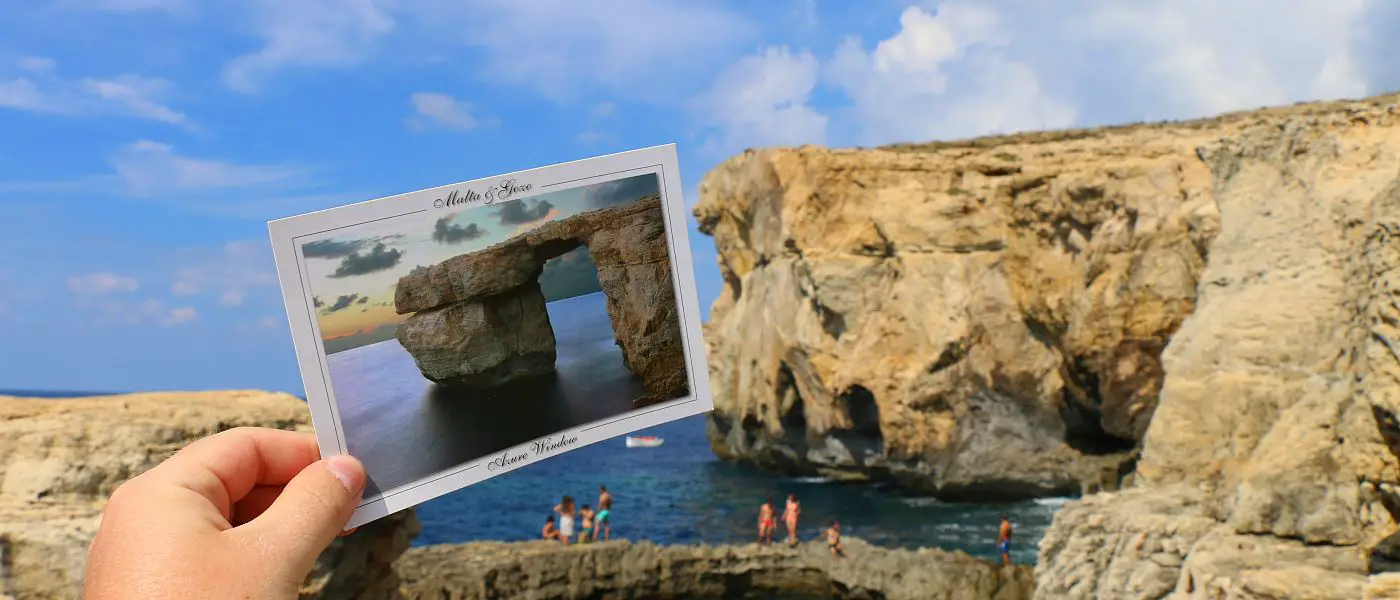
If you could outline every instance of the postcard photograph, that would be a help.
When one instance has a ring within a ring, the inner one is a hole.
[[[549,436],[694,396],[667,228],[661,175],[655,170],[527,195],[525,185],[488,203],[455,190],[433,200],[434,209],[330,230],[297,239],[301,277],[308,293],[337,430],[347,452],[364,462],[369,480],[365,493],[366,503],[474,462],[489,461],[476,477],[493,476],[514,459],[506,450],[526,444],[572,446],[579,436]],[[709,409],[706,402],[685,414]]]

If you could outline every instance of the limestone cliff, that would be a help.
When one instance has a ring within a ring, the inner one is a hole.
[[[240,426],[258,426],[309,431],[309,413],[304,402],[289,395],[258,392],[195,392],[138,394],[76,399],[27,399],[0,396],[0,597],[20,600],[77,598],[81,587],[86,552],[108,495],[122,482],[150,468],[186,444],[219,431]],[[303,589],[302,598],[371,599],[388,598],[398,586],[390,565],[416,534],[417,523],[410,511],[369,524],[351,536],[337,540],[321,557]]]
[[[714,236],[725,286],[706,327],[715,402],[710,434],[717,454],[779,469],[895,479],[911,487],[948,497],[1034,496],[1113,489],[1133,467],[1163,386],[1162,350],[1198,303],[1198,289],[1220,221],[1210,165],[1196,153],[1204,145],[1255,126],[1349,110],[1338,105],[1304,105],[1191,122],[1019,135],[948,143],[855,150],[813,148],[751,150],[724,163],[704,178],[695,212],[701,231]]]
[[[586,245],[595,264],[616,338],[628,368],[641,379],[650,401],[665,400],[687,395],[689,389],[660,198],[654,196],[549,222],[503,242],[420,269],[401,278],[395,289],[395,310],[400,314],[412,314],[397,330],[398,341],[413,356],[425,378],[436,382],[486,388],[553,372],[556,355],[555,342],[538,279],[548,260]]]
[[[1284,115],[1201,146],[1200,158],[1211,173],[1221,227],[1198,285],[1198,305],[1162,353],[1165,376],[1157,410],[1147,430],[1134,489],[1085,500],[1061,512],[1041,548],[1042,597],[1201,598],[1377,598],[1398,596],[1396,522],[1400,512],[1400,432],[1396,415],[1400,408],[1400,309],[1396,271],[1400,260],[1400,97],[1333,106],[1321,115]],[[1155,550],[1171,546],[1167,561]]]
[[[1400,590],[1390,570],[1397,564],[1400,467],[1400,356],[1395,349],[1400,319],[1392,271],[1400,261],[1400,96],[1309,104],[1188,122],[1035,134],[869,150],[752,150],[723,164],[703,182],[697,220],[716,239],[726,286],[707,327],[716,404],[710,431],[717,454],[780,468],[893,479],[937,494],[972,498],[1109,490],[1064,508],[1040,547],[1038,598],[1379,598]]]
[[[999,567],[963,554],[933,550],[888,550],[848,538],[845,558],[832,558],[822,543],[807,543],[792,551],[784,547],[732,546],[661,546],[617,541],[569,547],[552,542],[503,543],[491,542],[413,548],[395,565],[404,599],[488,600],[511,598],[535,600],[604,600],[642,598],[657,600],[697,600],[709,598],[804,598],[914,600],[1028,600],[1035,589],[1029,566]]]

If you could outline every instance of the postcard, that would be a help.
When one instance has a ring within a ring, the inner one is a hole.
[[[307,399],[323,456],[347,452],[364,462],[369,482],[350,528],[557,454],[713,409],[675,147],[665,145],[443,186],[269,222],[269,231]]]

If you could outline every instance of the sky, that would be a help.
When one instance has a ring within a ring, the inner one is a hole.
[[[307,241],[301,246],[321,335],[327,339],[371,331],[387,324],[403,322],[407,315],[397,315],[393,307],[396,282],[419,266],[430,266],[457,255],[475,252],[529,231],[544,223],[661,194],[657,175],[646,174],[524,197],[519,199],[478,206],[437,217],[438,211],[426,219],[412,216],[371,223]]]
[[[704,173],[745,148],[807,144],[843,147],[956,138],[1025,130],[1184,118],[1307,100],[1358,97],[1400,89],[1400,3],[1371,0],[1188,0],[1129,2],[1110,0],[895,1],[727,0],[0,0],[0,278],[0,388],[114,391],[239,388],[303,391],[267,240],[266,221],[344,204],[639,147],[677,143],[688,206]],[[692,219],[689,232],[701,302],[708,306],[721,288],[712,241],[697,233]]]

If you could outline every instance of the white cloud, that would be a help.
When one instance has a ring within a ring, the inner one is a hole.
[[[268,288],[278,284],[269,244],[252,241],[232,241],[226,243],[215,252],[204,250],[187,251],[181,258],[184,265],[176,269],[171,290],[174,295],[185,296],[207,293],[218,294],[220,304],[232,307],[244,304],[250,291],[259,288]]]
[[[827,69],[827,76],[851,101],[850,114],[858,131],[853,136],[861,143],[872,144],[966,137],[1022,130],[1066,127],[1074,124],[1076,113],[1072,105],[1047,93],[1034,69],[1025,62],[1009,57],[1004,48],[1013,37],[1003,29],[1001,15],[989,5],[958,0],[941,3],[933,15],[916,6],[906,9],[900,17],[900,31],[879,43],[868,53],[857,38],[849,38],[839,46]]]
[[[608,132],[606,127],[613,119],[617,112],[617,105],[611,101],[604,101],[596,104],[590,108],[584,130],[577,134],[576,139],[582,144],[591,145],[614,139],[616,135]]]
[[[270,220],[367,199],[367,194],[327,190],[310,168],[292,164],[254,164],[186,156],[170,145],[149,140],[140,140],[122,146],[107,156],[112,171],[66,180],[34,181],[0,181],[0,194],[56,195],[80,193],[91,196],[97,194],[144,200],[184,212],[239,218]]]
[[[704,143],[708,151],[717,154],[728,154],[748,146],[818,144],[825,143],[828,117],[808,105],[809,99],[819,80],[819,61],[809,52],[794,53],[785,47],[770,47],[756,54],[742,58],[719,76],[710,89],[697,103],[707,123],[718,129],[718,133]]]
[[[1119,53],[1136,67],[1135,73],[1124,73],[1128,83],[1160,96],[1171,116],[1208,114],[1305,100],[1362,96],[1371,91],[1352,54],[1362,34],[1367,10],[1377,6],[1364,0],[1298,0],[1283,7],[1271,0],[1244,0],[1222,3],[1206,0],[1185,0],[1168,4],[1090,2],[1083,20],[1063,24],[1088,40],[1108,45],[1109,51]]]
[[[249,5],[254,33],[263,40],[263,47],[254,53],[239,56],[226,64],[223,75],[226,85],[240,92],[256,92],[278,71],[290,68],[344,68],[358,64],[374,52],[378,40],[394,31],[395,23],[386,9],[396,3],[391,0],[254,0]]]
[[[196,318],[198,312],[192,307],[179,307],[170,310],[161,316],[158,321],[160,325],[168,327],[190,322]]]
[[[103,80],[95,79],[85,79],[78,82],[79,88],[86,93],[110,103],[133,116],[174,124],[184,124],[188,122],[186,115],[151,99],[165,94],[173,84],[164,80],[125,75],[112,79]]]
[[[166,327],[187,323],[197,318],[197,310],[190,306],[170,307],[164,302],[155,298],[147,298],[143,300],[128,299],[120,296],[81,296],[75,304],[77,308],[84,310],[92,319],[91,324],[95,326],[145,326],[156,325]]]
[[[705,70],[712,61],[723,61],[724,50],[756,33],[756,27],[746,19],[713,3],[678,0],[612,0],[602,3],[571,0],[422,0],[411,4],[417,17],[432,24],[426,35],[439,39],[451,39],[486,50],[487,66],[481,75],[493,84],[507,83],[528,87],[556,100],[575,98],[589,88],[619,89],[636,98],[666,97],[680,87],[692,85],[694,72]]]
[[[794,9],[793,10],[795,21],[809,28],[815,27],[819,24],[819,19],[816,0],[796,0]]]
[[[73,293],[81,295],[101,295],[117,293],[131,292],[139,289],[139,283],[135,278],[107,272],[101,272],[78,276],[68,277],[68,287]]]
[[[417,92],[410,97],[416,114],[408,119],[409,125],[417,129],[425,129],[437,127],[462,131],[470,130],[477,126],[477,120],[471,115],[470,106],[446,94],[427,92]]]
[[[224,292],[220,297],[220,303],[226,306],[232,307],[242,305],[245,299],[245,293],[243,290],[231,289]]]
[[[109,158],[115,172],[131,195],[146,197],[185,191],[248,188],[274,184],[291,183],[304,174],[303,170],[289,166],[244,164],[188,157],[177,153],[172,146],[148,140],[140,140],[124,146]]]
[[[56,68],[56,63],[51,59],[44,57],[33,56],[35,57],[25,57],[18,60],[16,65],[21,69],[27,71],[39,72],[50,71]]]
[[[269,316],[264,316],[253,319],[244,319],[237,321],[234,327],[236,330],[245,333],[255,333],[271,331],[287,327],[287,322],[284,318],[280,318]]]
[[[0,75],[0,108],[76,116],[109,115],[151,120],[188,128],[192,127],[187,115],[170,107],[165,101],[174,93],[174,83],[164,79],[127,74],[104,78],[86,78],[67,80],[57,75],[55,62],[45,57],[25,57],[14,64],[26,74],[7,79]]]

